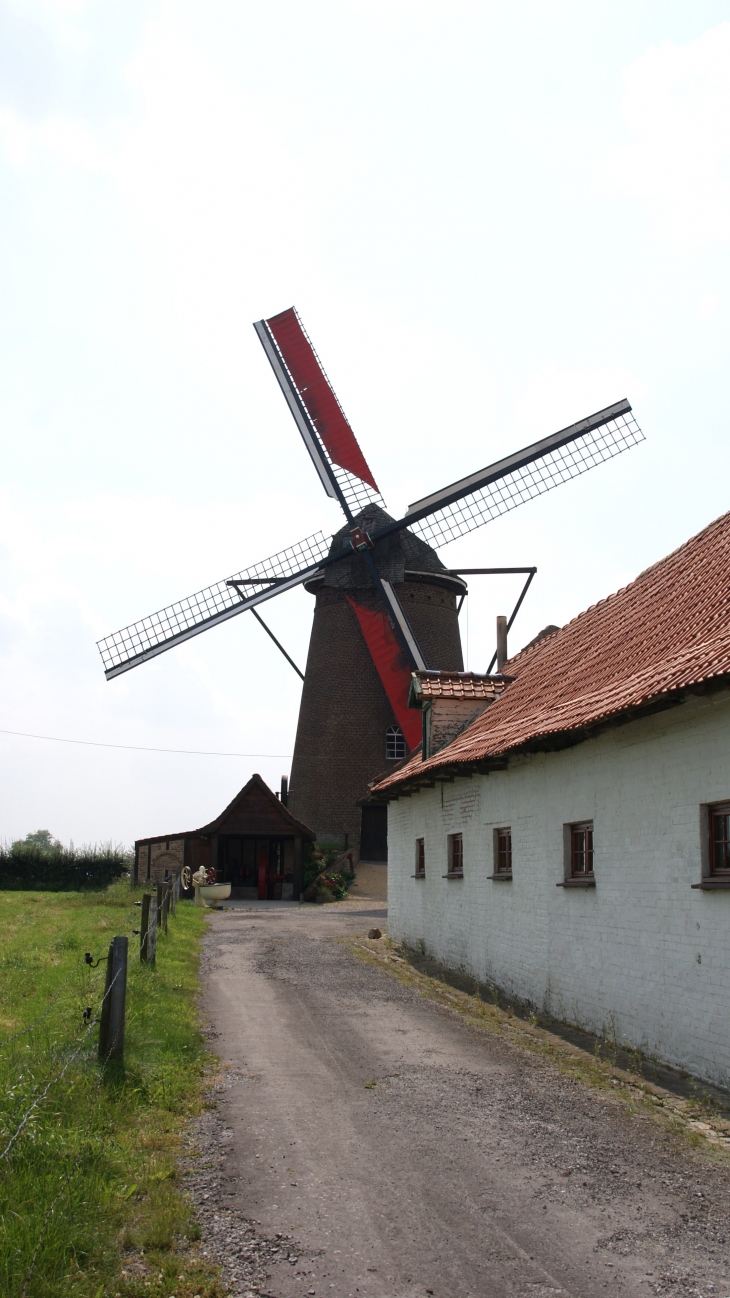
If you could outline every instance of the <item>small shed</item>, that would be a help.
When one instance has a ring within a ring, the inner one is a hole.
[[[134,882],[158,881],[187,865],[193,873],[201,866],[215,868],[218,881],[231,883],[231,898],[269,900],[298,900],[302,889],[302,870],[304,846],[315,839],[316,834],[289,812],[282,798],[273,793],[259,774],[255,774],[216,819],[198,829],[143,838],[135,841]]]

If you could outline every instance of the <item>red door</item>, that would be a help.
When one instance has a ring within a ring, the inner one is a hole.
[[[257,847],[258,887],[258,900],[267,900],[269,853],[268,842],[258,842]]]

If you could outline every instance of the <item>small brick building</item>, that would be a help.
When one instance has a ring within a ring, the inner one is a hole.
[[[315,839],[314,833],[291,814],[282,800],[270,790],[260,775],[254,774],[218,818],[200,828],[135,840],[134,882],[158,881],[187,866],[194,872],[201,866],[215,868],[218,882],[230,882],[232,898],[268,900],[298,900],[302,889],[302,869],[304,846]]]

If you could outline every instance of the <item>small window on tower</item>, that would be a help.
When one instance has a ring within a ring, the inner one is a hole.
[[[386,731],[386,760],[398,760],[406,757],[406,746],[404,736],[399,726],[390,726]]]

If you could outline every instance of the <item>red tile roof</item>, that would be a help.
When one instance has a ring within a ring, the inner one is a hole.
[[[730,514],[726,514],[622,589],[583,612],[570,623],[522,651],[505,664],[505,674],[515,678],[501,696],[449,746],[423,763],[417,753],[405,766],[375,786],[375,792],[392,792],[415,776],[444,767],[497,759],[517,749],[556,746],[574,730],[587,732],[612,719],[617,720],[676,691],[730,674]]]
[[[481,700],[492,701],[505,687],[505,681],[499,677],[488,676],[469,672],[421,671],[413,673],[411,697],[418,700],[411,706],[421,706],[421,702],[439,698],[462,700]]]

